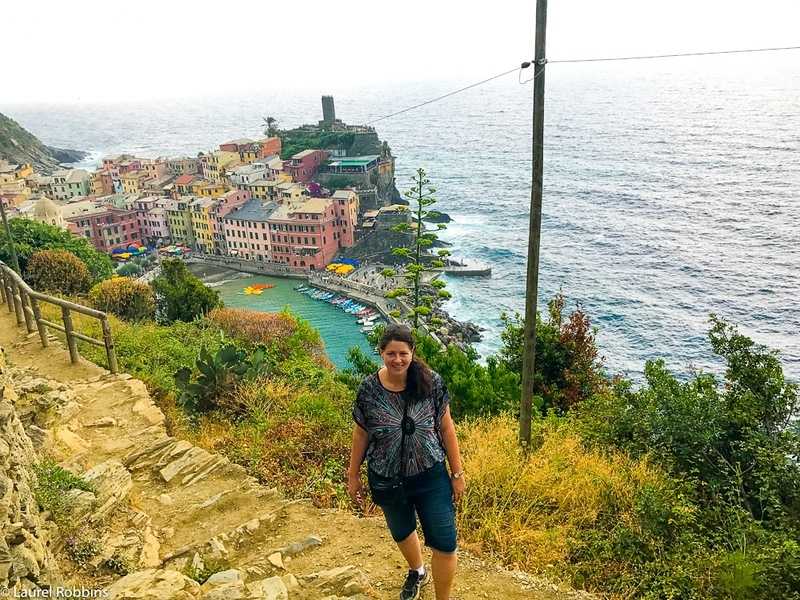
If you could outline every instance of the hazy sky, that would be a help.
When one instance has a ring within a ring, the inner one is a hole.
[[[355,87],[384,82],[442,80],[469,83],[510,68],[531,55],[535,0],[495,0],[490,2],[438,0],[356,0],[288,2],[263,0],[190,3],[176,0],[82,1],[5,0],[0,11],[0,53],[7,68],[0,91],[0,103],[65,101],[74,102],[132,100],[258,90],[305,89],[320,91],[323,86],[344,83]],[[800,0],[550,0],[548,14],[548,55],[550,59],[682,51],[800,45]],[[800,69],[800,51],[774,58],[783,65],[792,60]]]

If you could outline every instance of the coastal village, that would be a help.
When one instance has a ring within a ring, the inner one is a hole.
[[[371,268],[338,275],[337,291],[367,301],[385,313],[399,303],[381,301],[391,282],[382,281],[374,265],[391,259],[391,242],[398,239],[391,229],[399,223],[411,223],[411,215],[395,188],[395,160],[387,143],[380,141],[373,127],[346,124],[336,117],[333,96],[322,96],[323,120],[296,130],[301,140],[326,141],[327,147],[306,147],[287,156],[282,140],[271,119],[267,121],[266,137],[257,140],[243,138],[222,142],[215,151],[199,152],[197,156],[144,158],[126,154],[104,157],[95,172],[77,168],[40,172],[32,165],[0,161],[0,198],[10,218],[19,217],[41,221],[86,238],[97,249],[121,261],[147,250],[164,256],[180,256],[260,274],[308,276],[316,284],[331,283],[326,268],[343,256],[345,261],[371,263]],[[438,306],[435,313],[447,323],[437,332],[443,341],[465,345],[480,338],[476,326],[455,321]],[[354,149],[373,149],[374,154],[350,155]]]

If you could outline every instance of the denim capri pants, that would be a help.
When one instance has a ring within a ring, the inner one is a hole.
[[[401,542],[415,531],[418,517],[423,531],[425,544],[435,550],[445,553],[454,553],[457,547],[457,539],[452,484],[443,460],[430,468],[416,475],[404,478],[404,494],[399,494],[396,500],[379,504],[383,510],[388,527],[395,542]],[[376,481],[386,479],[368,469],[368,477],[371,489]]]

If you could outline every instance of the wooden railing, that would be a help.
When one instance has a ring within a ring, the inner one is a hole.
[[[105,347],[109,370],[113,373],[118,373],[118,366],[109,322],[106,313],[32,290],[17,273],[7,265],[0,261],[0,297],[7,306],[10,313],[15,313],[18,326],[25,325],[29,334],[38,331],[43,348],[49,346],[48,328],[64,332],[72,364],[79,362],[78,340],[100,347]],[[75,330],[71,312],[79,313],[98,319],[101,324],[103,335],[102,341],[89,337]],[[60,307],[63,326],[44,319],[41,312],[40,302],[51,304]]]

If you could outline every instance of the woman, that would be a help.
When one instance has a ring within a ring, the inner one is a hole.
[[[360,502],[363,490],[359,468],[366,458],[368,465],[368,481],[373,500],[382,508],[390,531],[410,569],[400,595],[401,600],[419,599],[421,587],[430,582],[430,575],[424,566],[416,529],[418,516],[423,531],[426,545],[432,549],[432,572],[437,600],[449,600],[457,563],[454,501],[458,502],[464,493],[465,482],[454,424],[449,411],[449,398],[442,378],[414,354],[415,346],[410,328],[400,325],[390,325],[384,332],[379,347],[384,366],[364,379],[358,392],[353,412],[355,422],[348,477],[348,492],[355,503]],[[444,462],[446,456],[452,475],[448,475]]]

